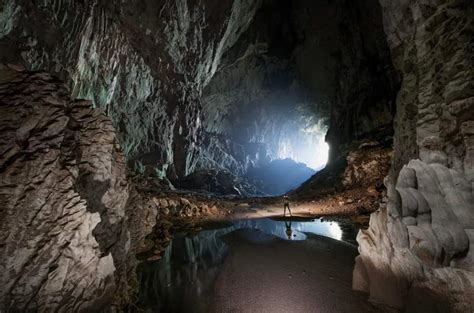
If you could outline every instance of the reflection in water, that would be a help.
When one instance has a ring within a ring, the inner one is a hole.
[[[191,237],[180,235],[175,236],[165,251],[162,260],[155,262],[145,262],[140,265],[138,272],[140,285],[139,296],[139,306],[154,312],[210,312],[213,299],[213,286],[228,251],[227,245],[222,241],[220,237],[235,230],[245,228],[258,229],[263,232],[273,235],[286,240],[303,240],[307,237],[305,233],[310,233],[325,236],[339,240],[343,239],[343,232],[337,222],[327,222],[319,220],[295,221],[284,220],[280,221],[265,218],[262,219],[237,220],[227,227],[213,230],[204,230]]]
[[[287,219],[279,221],[266,218],[261,219],[236,220],[234,224],[234,229],[250,228],[251,229],[258,229],[264,232],[278,237],[282,239],[288,239],[288,228],[290,228],[292,233],[291,240],[304,240],[308,237],[304,233],[310,233],[328,237],[338,240],[342,240],[342,231],[338,223],[334,222],[326,222],[318,219],[314,220],[310,220],[296,221]]]
[[[287,239],[290,240],[292,239],[292,234],[291,221],[285,221],[285,223]]]
[[[166,248],[163,257],[160,261],[142,263],[138,271],[140,285],[139,296],[139,304],[155,312],[208,312],[214,283],[220,267],[227,253],[227,246],[218,238],[234,230],[230,228],[204,231],[193,237],[186,237],[178,235],[174,237],[171,244]]]

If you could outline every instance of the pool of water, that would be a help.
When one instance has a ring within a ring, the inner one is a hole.
[[[256,229],[263,233],[275,236],[284,240],[299,241],[307,239],[309,234],[313,234],[353,243],[355,242],[355,230],[350,223],[331,221],[326,221],[319,219],[278,219],[263,218],[257,219],[237,220],[223,224],[204,225],[203,231],[191,236],[179,234],[174,237],[171,243],[164,252],[161,260],[153,262],[144,262],[139,266],[138,273],[140,285],[138,306],[152,312],[208,312],[213,300],[213,289],[216,278],[228,252],[228,247],[221,237],[238,229]]]
[[[307,237],[306,233],[314,234],[329,237],[338,240],[342,240],[342,236],[343,232],[338,222],[333,222],[325,221],[318,219],[312,220],[278,219],[278,220],[267,218],[260,219],[238,220],[234,222],[233,229],[240,229],[246,228],[253,229],[257,229],[267,234],[273,235],[285,240],[305,240]]]

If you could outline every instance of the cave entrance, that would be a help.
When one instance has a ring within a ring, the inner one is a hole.
[[[235,43],[223,54],[218,67],[201,94],[203,137],[196,166],[189,171],[189,175],[178,183],[178,188],[205,190],[222,194],[255,195],[279,195],[296,188],[326,166],[329,148],[325,140],[331,118],[331,103],[336,99],[338,52],[340,48],[336,36],[327,36],[328,32],[336,31],[338,25],[324,14],[324,19],[332,21],[321,24],[315,21],[310,11],[334,13],[335,5],[301,1],[270,1],[262,3],[255,16]]]
[[[284,140],[279,150],[279,155],[278,159],[291,159],[298,163],[302,163],[317,172],[324,168],[328,160],[329,146],[325,141],[326,129],[315,126],[311,126],[306,128],[301,129],[294,138]]]
[[[292,123],[290,120],[290,124],[298,124],[300,127],[288,127],[280,136],[278,142],[277,157],[274,159],[249,169],[245,176],[246,179],[257,187],[259,192],[269,195],[279,195],[284,194],[298,187],[303,183],[325,167],[328,159],[329,147],[325,140],[326,128],[312,125],[307,126],[300,123]]]

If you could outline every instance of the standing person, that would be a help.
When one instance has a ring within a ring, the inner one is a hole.
[[[290,208],[289,201],[289,197],[286,195],[283,196],[284,208],[284,216],[286,216],[286,209],[288,209],[290,216],[291,218],[292,216],[292,214]]]

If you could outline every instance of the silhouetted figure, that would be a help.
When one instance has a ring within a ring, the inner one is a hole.
[[[284,205],[284,216],[286,216],[286,209],[288,209],[290,216],[291,217],[292,215],[289,203],[289,198],[286,194],[284,197],[283,195]]]
[[[291,240],[292,236],[292,234],[291,221],[285,221],[286,231],[286,233],[288,240]]]

